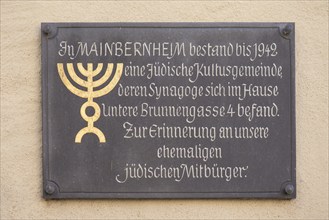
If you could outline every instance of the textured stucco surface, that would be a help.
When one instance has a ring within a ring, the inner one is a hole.
[[[328,219],[328,1],[192,1],[188,2],[182,1],[63,1],[1,1],[1,219],[157,219],[231,219]],[[41,196],[42,173],[41,158],[41,123],[40,22],[97,22],[147,22],[170,21],[240,22],[244,21],[257,22],[282,22],[287,21],[296,23],[296,101],[297,141],[297,199],[289,201],[265,200],[87,200],[45,201]]]

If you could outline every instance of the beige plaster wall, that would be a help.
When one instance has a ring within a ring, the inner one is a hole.
[[[328,1],[157,1],[41,1],[16,1],[1,1],[1,219],[157,219],[270,219],[328,219]],[[297,155],[297,199],[289,201],[263,200],[92,200],[44,201],[41,196],[42,171],[41,160],[41,123],[40,22],[79,22],[151,22],[170,21],[241,22],[245,21],[256,22],[296,22],[296,79]]]

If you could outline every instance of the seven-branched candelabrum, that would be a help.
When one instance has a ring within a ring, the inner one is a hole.
[[[102,71],[103,67],[103,63],[98,63],[98,64],[95,70],[92,63],[87,63],[87,68],[85,69],[82,64],[78,62],[77,67],[80,73],[88,79],[86,80],[81,79],[77,74],[74,69],[73,63],[67,63],[67,70],[71,79],[80,86],[81,86],[87,89],[87,91],[76,88],[70,81],[66,75],[63,63],[58,63],[57,67],[59,75],[62,81],[69,91],[78,96],[82,98],[86,98],[88,100],[81,106],[80,113],[82,118],[88,123],[87,127],[82,128],[77,134],[75,138],[75,143],[81,143],[82,138],[85,134],[90,133],[96,134],[101,144],[107,141],[102,131],[94,126],[94,122],[98,120],[100,116],[100,107],[93,99],[103,96],[107,94],[112,91],[119,81],[122,75],[123,69],[123,64],[118,62],[115,73],[112,79],[109,84],[102,88],[96,91],[95,89],[101,86],[109,80],[112,74],[114,65],[113,63],[108,63],[104,75],[100,78],[94,81],[94,77],[98,75]],[[94,113],[91,117],[86,114],[86,110],[89,106],[94,109]]]

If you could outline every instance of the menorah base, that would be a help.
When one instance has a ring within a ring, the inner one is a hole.
[[[90,133],[95,134],[98,138],[100,143],[105,143],[106,141],[105,137],[102,131],[99,129],[95,127],[90,128],[88,127],[84,127],[86,128],[82,128],[77,134],[75,138],[75,142],[77,143],[81,143],[82,139],[82,138],[85,134]]]

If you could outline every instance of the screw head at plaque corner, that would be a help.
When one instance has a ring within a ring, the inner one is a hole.
[[[287,184],[285,187],[285,193],[289,195],[293,194],[295,190],[293,185],[291,184]]]
[[[51,34],[52,31],[50,26],[49,25],[45,25],[42,29],[42,31],[43,33],[48,35]]]
[[[288,24],[283,28],[282,33],[286,36],[287,36],[291,33],[293,28],[291,24]]]
[[[47,184],[45,188],[45,192],[49,195],[52,195],[55,191],[55,187],[53,185]]]

